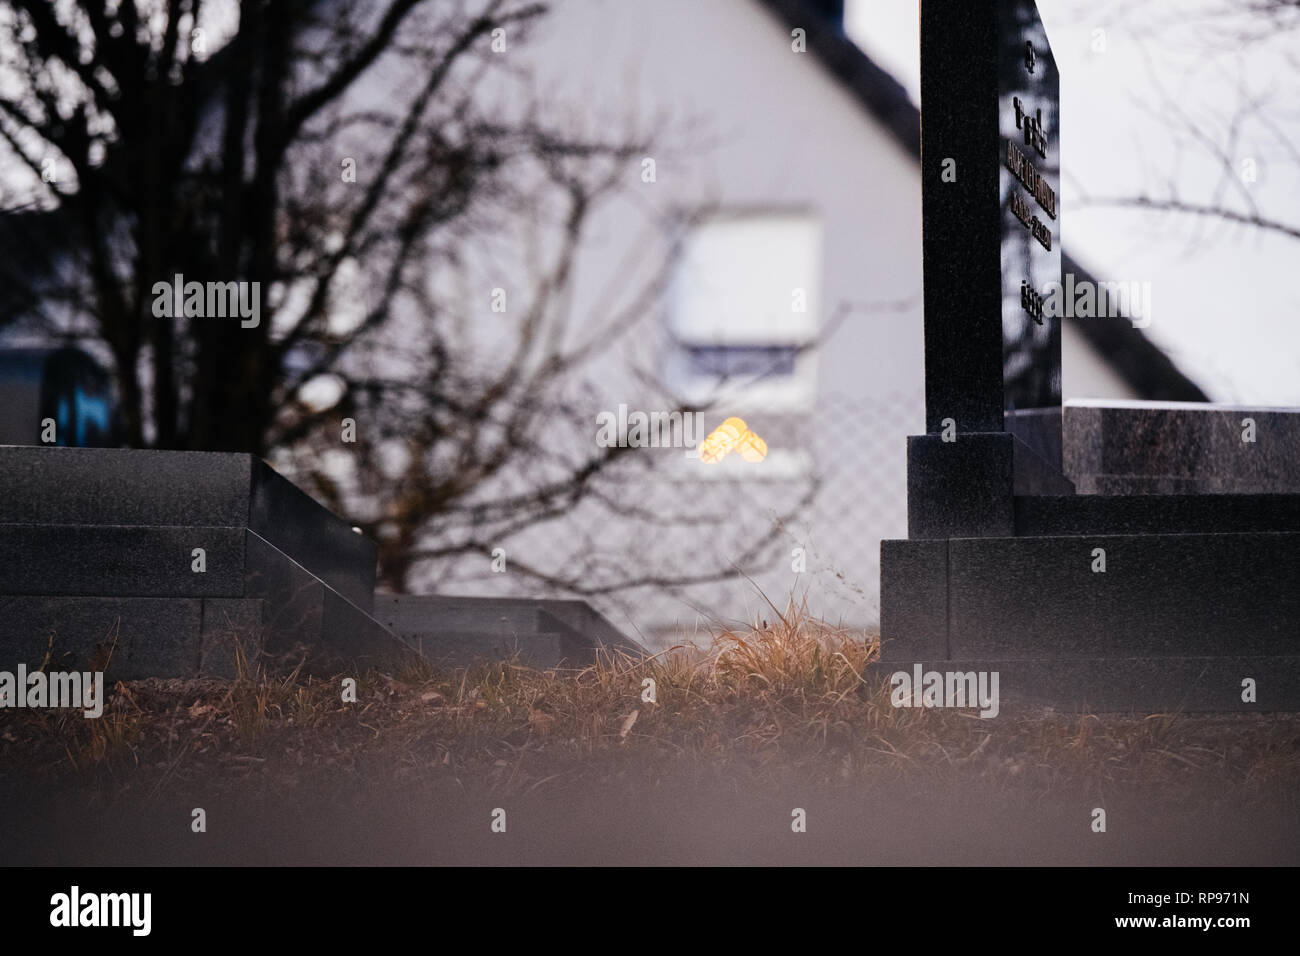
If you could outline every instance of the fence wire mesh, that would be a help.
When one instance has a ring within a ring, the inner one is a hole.
[[[767,459],[751,464],[733,456],[714,466],[690,459],[681,449],[654,449],[656,466],[611,474],[607,486],[558,517],[531,526],[501,543],[504,568],[489,555],[449,558],[424,569],[420,590],[494,596],[583,597],[630,635],[655,648],[725,626],[772,618],[769,602],[783,611],[788,601],[805,602],[810,614],[847,627],[871,628],[879,622],[879,540],[906,535],[906,435],[915,432],[922,418],[923,397],[918,391],[869,402],[836,394],[820,396],[813,414],[753,414],[746,419],[768,444]],[[551,579],[575,582],[575,589],[558,586],[520,569],[532,569]]]

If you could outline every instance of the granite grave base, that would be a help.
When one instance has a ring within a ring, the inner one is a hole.
[[[443,666],[512,656],[538,666],[586,665],[602,647],[644,653],[583,602],[385,596],[380,615],[375,605],[376,546],[252,455],[48,447],[0,446],[0,670],[20,664],[57,670],[104,670],[107,680],[153,677],[234,677],[240,668],[327,674],[373,667],[394,670],[425,658]]]
[[[1015,668],[1029,691],[1033,675],[1046,675],[1053,660],[1080,677],[1078,686],[1054,678],[1045,683],[1037,700],[1054,700],[1059,709],[1168,709],[1187,670],[1179,661],[1223,661],[1224,674],[1237,673],[1237,694],[1244,676],[1272,683],[1271,710],[1300,709],[1300,685],[1289,678],[1300,644],[1300,496],[1282,495],[1016,496],[1011,503],[1016,522],[1012,534],[883,541],[881,548],[881,657],[886,664],[910,665],[913,661],[984,661]],[[1116,681],[1112,662],[1127,659],[1171,662],[1165,677],[1168,693],[1154,693],[1160,670],[1152,664],[1150,680]],[[1280,668],[1276,675],[1238,673],[1233,662],[1244,659]],[[1218,696],[1189,695],[1196,709],[1213,709]],[[1017,666],[1035,660],[1035,669]]]
[[[1059,74],[1033,0],[972,0],[921,4],[922,181],[926,434],[908,438],[908,540],[881,544],[881,662],[876,672],[907,671],[919,662],[939,670],[999,672],[1007,699],[1076,710],[1300,710],[1300,415],[1291,410],[1138,403],[1082,403],[1061,408],[1060,318],[1041,308],[1052,287],[1062,284]]]
[[[914,678],[918,666],[923,674],[933,672],[948,675],[976,675],[997,675],[997,713],[988,715],[991,722],[1002,716],[1037,715],[1047,711],[1067,713],[1251,713],[1290,712],[1300,709],[1300,655],[1244,655],[1220,654],[1203,657],[1174,656],[1158,657],[1118,656],[1099,658],[1002,659],[941,659],[878,663],[869,667],[869,679],[894,688],[890,676],[901,671]],[[967,702],[962,712],[974,716],[981,712],[978,703]],[[1251,682],[1250,702],[1244,699],[1244,680]]]

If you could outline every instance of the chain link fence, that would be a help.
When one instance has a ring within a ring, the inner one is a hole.
[[[810,615],[850,628],[873,628],[879,621],[879,540],[906,536],[906,436],[919,430],[924,415],[922,392],[871,402],[836,394],[820,396],[814,413],[746,415],[746,421],[768,444],[764,461],[750,464],[734,454],[716,465],[706,465],[679,449],[643,449],[655,457],[654,467],[631,469],[610,476],[605,486],[561,516],[529,527],[503,542],[495,566],[491,555],[451,558],[429,569],[427,589],[442,593],[498,596],[583,597],[627,633],[654,649],[725,626],[772,619],[772,605],[784,612],[788,601],[805,604]],[[523,569],[575,583],[577,591],[546,584]]]

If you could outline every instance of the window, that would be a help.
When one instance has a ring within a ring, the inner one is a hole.
[[[693,345],[687,347],[691,374],[702,377],[729,378],[743,376],[761,379],[789,377],[794,374],[798,349],[794,346],[739,346]]]
[[[722,212],[694,225],[686,237],[672,288],[668,321],[670,343],[665,365],[667,382],[685,399],[695,401],[718,400],[775,410],[810,410],[815,392],[815,362],[812,348],[819,326],[821,222],[817,216],[804,210],[758,210]]]

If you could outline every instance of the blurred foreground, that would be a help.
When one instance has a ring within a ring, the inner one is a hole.
[[[892,708],[887,686],[860,676],[877,651],[868,634],[835,630],[790,610],[744,633],[721,632],[707,649],[683,648],[646,662],[612,659],[578,672],[537,671],[507,663],[444,674],[425,669],[358,677],[355,702],[343,702],[343,681],[246,674],[236,681],[142,681],[115,685],[101,720],[62,711],[0,711],[0,836],[8,863],[78,864],[190,863],[997,864],[1248,864],[1300,863],[1300,715],[1005,716],[982,721],[971,711]],[[203,808],[207,832],[193,832],[194,808]],[[1106,832],[1094,832],[1097,807],[1106,810]],[[793,832],[796,809],[804,811],[807,832]]]

